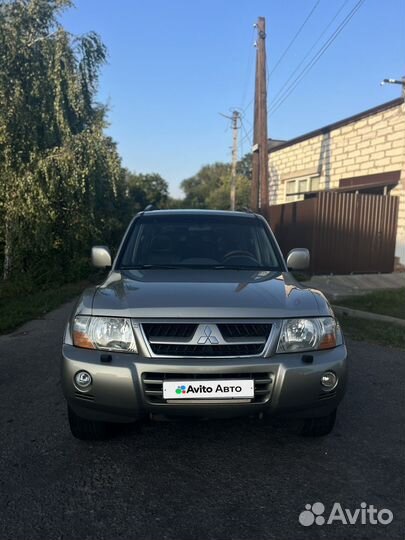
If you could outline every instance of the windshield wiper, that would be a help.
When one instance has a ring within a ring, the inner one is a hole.
[[[209,268],[223,270],[221,269],[230,270],[241,270],[246,271],[244,270],[253,271],[272,271],[279,270],[279,268],[262,266],[250,266],[246,265],[244,266],[238,265],[216,265]]]
[[[242,266],[238,265],[223,265],[219,264],[217,265],[179,264],[143,264],[145,265],[121,266],[121,269],[126,270],[131,270],[138,269],[136,270],[157,269],[195,269],[218,270],[229,270],[252,271],[276,271],[281,269],[274,267],[258,266],[250,266],[246,265]]]
[[[183,265],[162,264],[144,264],[142,265],[135,265],[121,266],[121,269],[127,270],[142,269],[172,269],[185,268],[185,266]]]

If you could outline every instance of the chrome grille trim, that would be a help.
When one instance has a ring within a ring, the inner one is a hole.
[[[278,319],[181,319],[164,318],[166,319],[147,319],[133,320],[132,323],[139,349],[147,356],[154,358],[197,358],[201,359],[240,358],[269,357],[275,352],[276,346],[281,329],[282,321]],[[169,346],[174,345],[198,345],[201,328],[208,325],[215,328],[214,336],[218,341],[215,345],[224,345],[224,350],[234,350],[226,354],[210,355],[203,352],[201,354],[189,353],[177,353],[167,354],[154,352],[153,347],[155,345],[160,346],[165,345]],[[165,337],[159,337],[149,333],[149,340],[144,326],[152,324],[195,325],[197,329],[191,339],[177,338],[171,336]],[[233,325],[267,325],[269,332],[268,336],[249,336],[237,338],[233,337],[228,337],[226,341],[220,332],[219,328],[224,324]],[[253,354],[240,354],[234,353],[235,347],[232,346],[238,345],[246,345],[245,349],[252,349],[253,344],[262,345]]]

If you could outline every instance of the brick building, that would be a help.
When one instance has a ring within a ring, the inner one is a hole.
[[[399,200],[395,255],[402,265],[405,265],[405,104],[403,98],[399,98],[322,128],[277,145],[269,150],[270,183],[269,187],[270,205],[277,205],[304,199],[317,191],[330,190],[397,196]]]

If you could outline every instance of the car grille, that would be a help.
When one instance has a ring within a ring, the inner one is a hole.
[[[180,381],[187,380],[208,380],[212,379],[216,380],[243,379],[254,379],[254,384],[255,394],[249,403],[265,403],[270,399],[274,380],[274,374],[266,372],[250,373],[190,374],[180,373],[182,374],[153,372],[151,373],[142,373],[142,379],[143,389],[146,400],[150,403],[155,404],[164,404],[168,402],[163,397],[163,380],[170,380]],[[176,399],[176,404],[190,404],[190,400],[180,400],[178,403]],[[228,404],[233,400],[224,400]]]
[[[147,338],[149,339],[168,338],[189,338],[191,339],[194,334],[198,324],[188,323],[143,323],[143,329]]]
[[[255,337],[267,339],[269,335],[271,328],[271,324],[253,323],[240,323],[234,324],[225,323],[223,324],[219,324],[217,325],[222,335],[226,340],[230,340],[234,338]]]
[[[268,323],[254,322],[221,322],[217,323],[201,322],[166,322],[143,322],[142,327],[144,335],[153,354],[157,356],[198,357],[234,357],[260,355],[269,337],[272,325]]]

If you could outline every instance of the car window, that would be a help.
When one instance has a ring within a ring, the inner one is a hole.
[[[237,216],[193,215],[151,215],[144,215],[135,221],[119,260],[119,267],[166,266],[197,267],[235,267],[280,269],[280,263],[272,241],[261,220]]]

